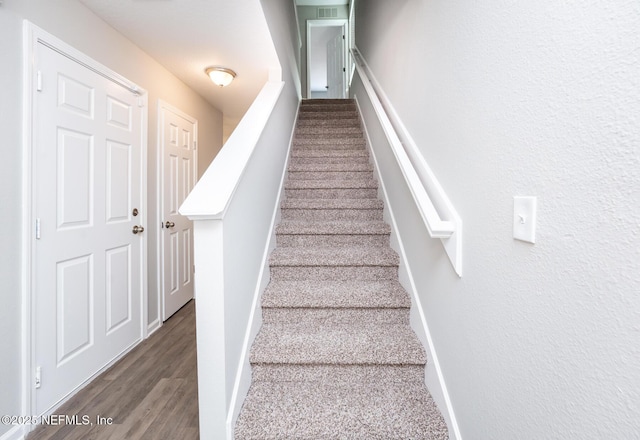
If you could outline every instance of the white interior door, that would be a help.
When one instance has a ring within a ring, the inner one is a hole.
[[[192,189],[196,181],[197,165],[196,149],[197,145],[197,121],[174,107],[161,102],[159,120],[161,129],[160,146],[161,156],[160,173],[161,201],[161,258],[159,271],[162,285],[163,322],[194,297],[193,262],[193,222],[178,213],[178,209]]]
[[[142,338],[142,306],[144,291],[144,232],[132,234],[133,227],[145,227],[143,152],[143,137],[144,101],[127,88],[38,42],[35,56],[38,90],[34,91],[33,118],[34,135],[33,160],[33,212],[36,219],[36,231],[34,243],[33,296],[36,379],[35,407],[38,414],[44,413]]]
[[[327,43],[327,67],[328,89],[328,98],[339,99],[345,98],[345,74],[346,70],[345,63],[345,59],[344,40],[345,42],[344,27],[341,32],[338,34]]]
[[[321,97],[345,98],[347,94],[347,82],[346,63],[348,24],[346,19],[323,19],[319,20],[306,20],[306,61],[305,65],[306,75],[306,91],[305,98],[312,98],[312,92],[319,92],[317,77],[318,71],[327,82],[321,86],[323,92],[326,85],[327,94]],[[341,35],[333,38],[336,31]],[[324,63],[319,67],[320,59]],[[322,58],[316,55],[321,52]]]

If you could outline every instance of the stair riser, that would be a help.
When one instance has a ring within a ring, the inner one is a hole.
[[[318,111],[314,112],[300,112],[298,116],[298,122],[309,121],[307,120],[320,121],[328,121],[350,119],[358,118],[357,112],[353,111],[341,111],[325,112]]]
[[[331,139],[321,136],[316,135],[315,137],[305,137],[301,139],[297,139],[294,136],[294,145],[310,145],[333,144],[351,144],[366,145],[365,139],[361,137],[350,137]]]
[[[292,153],[298,154],[308,152],[324,153],[333,152],[336,154],[340,154],[346,151],[353,155],[357,154],[362,156],[365,149],[365,144],[361,143],[334,143],[330,142],[324,143],[317,143],[298,143],[293,145]]]
[[[309,199],[320,198],[345,198],[349,199],[362,198],[377,198],[377,189],[285,189],[285,196],[289,198],[305,198]]]
[[[262,364],[252,364],[252,381],[300,382],[320,382],[325,381],[343,383],[358,381],[378,383],[417,382],[422,386],[424,382],[424,365],[378,365],[374,366],[364,365],[302,365]]]
[[[290,322],[303,323],[313,326],[320,326],[342,324],[348,324],[360,322],[373,323],[384,325],[409,325],[409,309],[387,309],[381,308],[361,309],[341,308],[327,309],[303,308],[264,308],[263,306],[262,311],[263,323],[281,323],[285,324]]]
[[[355,99],[333,98],[308,98],[302,100],[301,105],[303,107],[317,105],[329,105],[338,104],[342,105],[355,104]]]
[[[342,159],[342,163],[349,165],[353,159],[363,158],[367,158],[367,153],[365,147],[362,145],[335,145],[328,144],[324,145],[312,145],[294,146],[290,153],[292,158],[309,157],[327,159],[334,157],[338,157]],[[367,161],[366,163],[371,163]],[[330,165],[330,163],[325,164]]]
[[[338,210],[302,209],[282,209],[281,211],[283,220],[296,220],[319,221],[344,220],[371,221],[383,219],[383,211],[378,209],[354,210],[336,209]]]
[[[296,130],[296,137],[311,137],[323,139],[329,136],[342,138],[342,137],[362,139],[362,130],[358,127],[328,127],[326,126],[322,127],[310,126],[308,127],[298,127]]]
[[[357,137],[355,136],[337,137],[314,135],[313,137],[309,136],[294,136],[293,141],[293,146],[310,145],[340,145],[344,144],[359,145],[363,146],[367,144],[361,135]]]
[[[379,200],[363,199],[328,200],[324,199],[284,199],[281,203],[281,209],[326,209],[332,210],[335,209],[352,209],[356,210],[365,209],[376,209],[381,210],[385,207]]]
[[[300,267],[280,266],[272,267],[271,268],[271,279],[277,281],[283,281],[287,280],[296,281],[301,280],[320,281],[324,280],[339,281],[355,281],[372,280],[376,281],[397,279],[398,271],[398,267],[382,267],[378,266],[360,267],[322,267],[314,266]]]
[[[355,128],[361,128],[360,120],[356,117],[345,117],[338,119],[310,119],[312,118],[302,119],[298,120],[297,124],[297,128],[301,129],[309,127],[321,127],[340,128],[344,127]]]
[[[323,234],[311,235],[278,234],[276,238],[277,246],[284,247],[304,247],[327,246],[343,247],[358,246],[390,246],[390,240],[389,235],[327,235]]]
[[[355,134],[362,136],[363,133],[359,125],[351,123],[352,126],[341,126],[322,124],[311,124],[307,119],[307,124],[302,126],[298,125],[295,131],[296,134],[301,134],[321,136],[328,134],[333,134],[337,135],[342,134]]]
[[[305,281],[287,281],[281,282],[271,281],[262,296],[261,301],[261,307],[274,308],[285,307],[296,308],[411,308],[411,300],[409,295],[397,280],[380,282],[368,281],[347,282],[337,281],[331,281],[320,283],[309,283]]]
[[[348,111],[353,112],[357,110],[355,104],[332,104],[330,105],[309,105],[301,106],[300,111],[301,114],[307,113],[320,112],[343,112]]]
[[[369,160],[367,156],[351,157],[315,157],[293,156],[290,160],[290,165],[310,166],[341,165],[347,163],[350,165],[369,165]]]
[[[387,365],[424,365],[427,360],[424,348],[408,325],[383,325],[375,323],[360,323],[314,328],[304,323],[286,324],[275,323],[271,324],[263,323],[248,356],[251,363],[274,364],[312,364]]]
[[[308,189],[312,190],[321,189],[331,190],[354,189],[377,189],[377,182],[372,179],[337,179],[333,180],[325,178],[319,178],[321,179],[309,180],[288,180],[285,184],[285,190]]]
[[[369,163],[361,164],[350,164],[340,163],[338,164],[327,164],[323,165],[299,164],[295,165],[291,164],[288,169],[289,174],[301,172],[373,172],[373,168]]]
[[[311,148],[309,149],[297,149],[292,152],[292,158],[317,158],[321,159],[327,163],[342,163],[347,162],[351,163],[352,160],[359,159],[365,159],[365,162],[368,163],[368,155],[364,149],[347,149],[343,150],[335,149],[315,149]],[[339,162],[331,162],[332,159],[339,159]],[[315,163],[324,163],[318,161]]]
[[[316,134],[312,133],[308,134],[302,133],[296,133],[293,139],[294,144],[304,142],[305,140],[309,140],[314,141],[312,143],[316,143],[320,139],[329,142],[344,143],[350,140],[358,141],[356,142],[351,142],[361,144],[362,142],[362,135],[357,133],[345,133],[343,134],[337,133],[328,132],[324,134]]]
[[[308,172],[288,172],[288,180],[319,180],[323,179],[330,180],[353,180],[370,181],[373,177],[373,173],[370,171],[352,171],[348,172],[340,171],[336,172],[326,171],[312,171]]]

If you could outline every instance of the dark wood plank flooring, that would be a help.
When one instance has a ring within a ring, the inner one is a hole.
[[[198,423],[195,324],[195,305],[192,301],[166,321],[162,327],[55,411],[55,415],[78,416],[79,424],[45,425],[39,427],[27,436],[27,440],[102,440],[173,439],[190,440],[199,438]],[[83,417],[87,417],[93,425],[81,425]],[[103,424],[98,424],[97,417],[102,417]],[[112,424],[107,424],[110,417]]]

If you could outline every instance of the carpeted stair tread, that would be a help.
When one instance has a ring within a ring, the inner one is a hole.
[[[378,199],[285,199],[281,204],[281,208],[286,209],[307,209],[311,210],[320,209],[383,209],[384,205],[382,201]]]
[[[255,364],[298,364],[379,365],[382,369],[383,365],[424,365],[427,361],[425,350],[409,325],[393,324],[382,325],[365,321],[346,324],[331,324],[319,327],[301,323],[274,324],[264,323],[255,339],[250,351],[250,363]]]
[[[333,135],[354,134],[362,136],[362,129],[358,126],[338,126],[316,125],[306,125],[304,126],[299,126],[296,131],[296,135]]]
[[[391,228],[383,219],[384,205],[378,198],[378,186],[354,100],[324,100],[310,99],[301,103],[289,161],[279,221],[275,229],[276,247],[269,256],[270,280],[261,298],[262,324],[248,352],[253,375],[251,385],[236,422],[234,436],[236,440],[299,439],[317,440],[336,439],[355,440],[420,439],[443,440],[448,438],[447,426],[425,386],[426,350],[412,329],[410,318],[411,298],[398,279],[400,257],[390,246]]]
[[[312,118],[302,119],[298,121],[297,127],[308,127],[312,126],[319,127],[360,127],[360,121],[359,121],[356,112],[346,115],[339,119],[326,119]]]
[[[348,172],[340,171],[336,172],[330,171],[295,172],[289,171],[288,176],[289,180],[318,180],[322,179],[331,180],[360,180],[371,179],[372,175],[372,171],[354,171]]]
[[[305,138],[296,139],[291,151],[297,154],[301,152],[308,151],[365,151],[365,144],[356,138],[346,139],[343,138],[339,139],[323,139],[323,142],[319,142],[312,138],[305,139]]]
[[[333,267],[365,267],[369,266],[384,267],[393,267],[398,266],[399,262],[398,256],[394,251],[389,248],[361,247],[339,248],[303,248],[290,247],[286,248],[277,248],[271,253],[270,260],[270,267],[308,267],[312,266]]]
[[[290,159],[290,165],[313,165],[324,164],[328,165],[343,164],[348,163],[349,165],[354,164],[369,164],[368,157],[367,155],[361,155],[356,157],[352,156],[347,159],[343,157],[315,156],[299,157],[291,155],[293,156]]]
[[[360,137],[348,137],[333,139],[329,139],[322,136],[306,137],[302,138],[298,138],[294,136],[293,143],[294,148],[301,146],[324,145],[339,145],[343,144],[354,145],[352,144],[358,145],[364,147],[366,143],[360,132]]]
[[[365,322],[369,325],[383,326],[388,325],[410,325],[410,312],[408,308],[365,308],[361,307],[343,308],[309,308],[303,307],[297,308],[269,307],[262,307],[263,325],[274,324],[285,324],[293,322],[315,328],[334,326],[351,325],[358,322]]]
[[[294,142],[296,146],[303,144],[305,140],[311,140],[311,143],[316,143],[317,138],[320,137],[327,142],[334,141],[338,141],[335,143],[341,143],[345,144],[349,143],[348,140],[354,140],[352,143],[361,145],[362,138],[362,134],[357,132],[338,133],[333,130],[325,130],[322,132],[303,132],[297,133],[294,137]]]
[[[288,439],[311,440],[444,440],[448,438],[447,427],[425,385],[379,381],[324,382],[273,382],[261,381],[253,383],[245,403],[246,412],[239,417],[236,429],[236,438],[246,440],[265,440]]]
[[[300,113],[326,112],[331,111],[356,111],[356,106],[352,102],[347,104],[332,104],[324,105],[326,104],[318,105],[304,105],[300,107]]]
[[[339,104],[351,103],[355,104],[355,99],[335,98],[306,98],[301,101],[302,106],[316,105]]]
[[[365,143],[362,137],[324,136],[320,139],[317,135],[306,137],[302,136],[293,138],[293,147],[292,151],[296,152],[310,150],[308,151],[321,150],[359,150],[364,151]]]
[[[305,150],[292,150],[292,158],[350,158],[357,157],[368,158],[367,150],[361,149],[348,150],[328,149],[309,149]]]
[[[356,110],[348,109],[350,110],[336,110],[330,111],[330,110],[310,112],[300,112],[298,116],[298,121],[317,120],[336,120],[358,118],[358,114]]]
[[[356,307],[367,308],[396,308],[411,307],[411,302],[407,293],[397,280],[375,281],[344,282],[328,281],[320,284],[306,281],[271,281],[267,287],[262,297],[262,307],[288,307],[295,308],[299,307],[316,308],[352,308]]]
[[[294,172],[361,172],[368,171],[373,172],[373,166],[368,163],[346,163],[329,164],[290,164],[288,168],[289,173]]]
[[[298,181],[296,182],[305,181],[321,181],[325,182],[342,181],[358,181],[362,182],[367,181],[374,181],[372,172],[368,171],[363,172],[316,172],[294,173],[289,173],[288,178],[288,182]]]
[[[424,365],[385,365],[383,369],[376,365],[356,364],[348,365],[326,364],[252,364],[252,381],[307,382],[319,382],[336,384],[341,383],[352,383],[356,381],[377,381],[389,383],[417,382],[418,386],[424,386],[424,378],[425,370]]]
[[[382,221],[302,221],[288,220],[282,222],[276,226],[276,234],[291,234],[314,235],[329,235],[336,234],[341,235],[345,234],[358,235],[388,235],[391,230],[390,226]]]

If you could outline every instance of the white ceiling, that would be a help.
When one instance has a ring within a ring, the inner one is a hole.
[[[79,0],[86,6],[164,66],[224,114],[225,134],[236,125],[268,78],[270,68],[280,67],[262,11],[259,0]],[[204,68],[215,65],[227,67],[236,71],[237,77],[230,86],[223,88],[216,87],[204,73]]]

